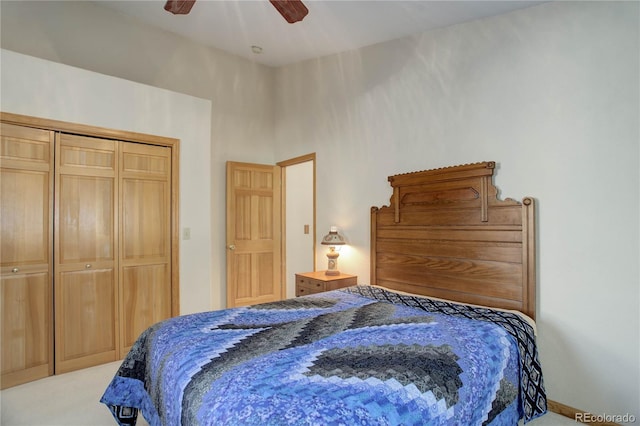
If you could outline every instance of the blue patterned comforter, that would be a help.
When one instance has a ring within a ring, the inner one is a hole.
[[[527,421],[546,412],[546,400],[532,327],[518,315],[397,294],[371,286],[356,287],[266,304],[181,316],[154,325],[139,337],[101,399],[121,425],[134,424],[139,411],[151,425],[445,425],[515,425],[520,417]]]

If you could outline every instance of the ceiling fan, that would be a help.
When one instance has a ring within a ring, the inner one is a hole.
[[[285,19],[288,23],[294,23],[300,21],[308,14],[308,10],[301,0],[269,0],[270,2]],[[164,9],[174,14],[181,14],[185,15],[190,12],[196,0],[167,0]]]

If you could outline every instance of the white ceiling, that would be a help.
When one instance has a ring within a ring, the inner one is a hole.
[[[164,10],[164,0],[151,0],[125,1],[103,0],[94,2],[164,29],[184,36],[199,42],[269,66],[279,66],[349,50],[468,21],[497,15],[543,3],[543,1],[497,1],[475,0],[468,1],[390,0],[303,0],[310,12],[303,21],[292,24],[287,23],[268,0],[197,0],[189,15],[174,15]],[[250,49],[253,45],[262,47],[262,54],[256,54]]]

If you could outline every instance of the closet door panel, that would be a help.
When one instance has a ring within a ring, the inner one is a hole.
[[[114,148],[116,143],[115,141],[66,134],[62,134],[60,148],[58,152],[58,166],[64,168],[68,171],[77,174],[86,174],[93,177],[97,174],[103,174],[107,176],[112,176],[115,170],[117,154]]]
[[[117,149],[119,144],[115,141],[64,134],[60,134],[56,149],[56,196],[55,220],[56,224],[55,245],[56,270],[55,293],[56,372],[60,373],[116,360],[119,354],[118,299],[117,238],[118,212]]]
[[[140,334],[151,325],[168,318],[171,316],[171,298],[170,289],[164,284],[170,280],[169,271],[166,264],[152,264],[124,267],[122,278],[123,296],[122,316],[123,330],[122,336],[123,342],[122,346],[128,351]]]
[[[60,235],[59,263],[66,264],[76,262],[114,260],[115,235],[114,231],[114,204],[115,182],[113,178],[65,175],[61,175],[59,185],[60,206],[58,231]]]
[[[123,232],[122,259],[127,260],[139,260],[151,258],[166,258],[170,252],[170,240],[166,239],[170,224],[170,220],[166,207],[170,202],[169,195],[169,183],[164,181],[144,180],[140,178],[126,178],[122,180]]]
[[[50,343],[51,325],[51,290],[49,273],[29,273],[12,276],[4,276],[0,279],[2,291],[1,315],[2,327],[2,349],[1,353],[2,371],[2,388],[8,387],[47,376],[53,374]]]
[[[121,143],[120,195],[121,215],[120,224],[120,271],[122,320],[121,325],[121,356],[124,356],[141,332],[158,321],[171,317],[171,152],[170,148],[128,143]]]
[[[0,319],[1,327],[0,346],[1,374],[0,385],[2,389],[53,374],[53,356],[52,281],[52,261],[53,155],[53,132],[2,123],[0,129],[0,302]]]
[[[3,267],[15,264],[44,265],[48,264],[50,251],[48,229],[50,221],[49,190],[49,172],[18,169],[9,169],[3,168],[0,174],[0,190],[2,194],[2,212],[0,216],[1,226],[0,256]]]
[[[57,356],[62,359],[57,361],[56,373],[61,373],[116,360],[116,340],[114,324],[117,322],[115,306],[115,289],[113,284],[116,271],[112,268],[78,271],[71,271],[58,274],[58,282],[56,282],[56,318],[63,333],[56,338]]]

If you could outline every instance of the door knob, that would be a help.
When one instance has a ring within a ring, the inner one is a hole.
[[[228,249],[231,250],[235,250],[236,246],[233,244],[232,244],[228,246]]]
[[[15,273],[19,272],[19,268],[15,267],[11,270],[14,274]]]

